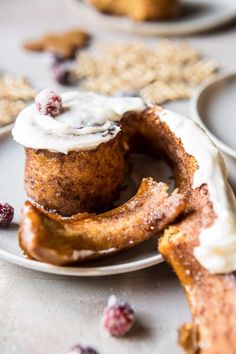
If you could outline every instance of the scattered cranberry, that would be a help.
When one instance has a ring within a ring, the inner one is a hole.
[[[72,86],[76,84],[76,78],[70,66],[64,63],[62,64],[63,63],[55,65],[52,68],[53,77],[59,84],[67,86]]]
[[[110,335],[118,337],[123,336],[131,329],[134,323],[134,312],[130,305],[128,303],[124,302],[117,301],[116,296],[112,295],[109,300],[107,306],[104,311],[103,318],[103,325]]]
[[[8,203],[0,202],[0,227],[2,228],[7,226],[12,222],[14,215],[14,208],[10,205]]]
[[[62,110],[62,101],[61,97],[56,91],[49,89],[45,89],[38,93],[35,98],[36,107],[40,113],[45,115],[54,116],[58,115]]]
[[[98,354],[98,352],[91,347],[84,346],[78,345],[76,345],[70,349],[67,353],[68,354]]]

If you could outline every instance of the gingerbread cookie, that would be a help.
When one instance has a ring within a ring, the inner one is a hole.
[[[38,39],[24,42],[23,45],[24,48],[31,51],[48,51],[52,52],[57,55],[66,59],[69,59],[74,57],[76,51],[81,48],[85,47],[88,43],[90,36],[85,32],[80,29],[75,29],[77,30],[73,30],[58,34],[48,34]]]

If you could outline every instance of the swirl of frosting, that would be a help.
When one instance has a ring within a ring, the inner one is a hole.
[[[207,228],[201,230],[199,237],[199,245],[194,248],[194,254],[199,263],[211,273],[229,273],[236,270],[236,199],[230,186],[227,179],[227,173],[224,161],[218,150],[200,127],[192,121],[176,113],[164,109],[160,114],[160,119],[166,123],[174,134],[180,139],[185,149],[188,154],[194,156],[198,164],[198,168],[194,174],[194,176],[192,188],[197,188],[204,184],[207,184],[211,203],[216,215],[216,218],[213,224]]]
[[[108,141],[116,136],[120,130],[119,123],[118,123],[125,112],[133,110],[140,110],[145,108],[143,100],[137,97],[110,97],[89,93],[76,91],[61,94],[64,111],[55,117],[40,114],[34,103],[21,111],[16,120],[12,133],[15,140],[26,147],[37,149],[45,149],[54,152],[59,152],[67,154],[70,151],[77,151],[93,149],[99,145]]]

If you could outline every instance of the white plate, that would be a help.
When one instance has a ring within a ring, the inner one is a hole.
[[[79,10],[79,15],[82,19],[86,20],[94,26],[99,26],[108,29],[112,29],[145,35],[182,35],[211,30],[212,29],[218,27],[231,21],[236,17],[236,0],[182,0],[183,6],[182,14],[178,19],[170,21],[157,21],[135,22],[128,18],[108,15],[100,13],[90,6],[83,2],[79,2],[76,0],[78,2]]]
[[[53,266],[48,264],[30,260],[24,258],[18,245],[17,232],[20,220],[20,211],[26,197],[23,186],[24,153],[23,148],[12,140],[9,134],[1,135],[0,144],[0,178],[1,192],[0,199],[8,202],[15,207],[15,214],[14,223],[7,228],[0,230],[0,258],[24,267],[44,272],[57,274],[79,276],[92,276],[116,274],[134,271],[155,265],[163,261],[162,257],[157,251],[157,241],[156,237],[140,245],[100,261],[93,262],[79,267],[63,267]],[[134,194],[142,178],[146,176],[152,176],[157,179],[167,182],[173,190],[173,181],[172,172],[165,162],[155,160],[152,158],[141,158],[136,155],[132,157],[129,164],[130,170],[129,176],[125,183],[129,182],[130,187],[122,195],[119,202],[126,200]]]
[[[193,118],[201,124],[217,145],[222,151],[235,158],[236,158],[236,141],[235,137],[236,125],[236,119],[235,115],[236,105],[236,70],[235,72],[215,76],[213,79],[209,80],[199,87],[194,93],[191,102],[191,106]]]
[[[197,121],[209,135],[216,145],[222,152],[224,156],[226,164],[228,168],[231,184],[236,192],[236,176],[235,172],[236,168],[236,141],[235,137],[236,127],[236,118],[235,114],[236,110],[236,71],[230,73],[222,74],[216,76],[212,79],[207,81],[198,88],[195,91],[191,100],[191,111],[193,120]]]

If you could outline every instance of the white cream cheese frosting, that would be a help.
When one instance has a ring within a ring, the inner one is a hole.
[[[55,117],[41,114],[37,109],[35,104],[32,104],[21,111],[17,118],[12,133],[15,140],[26,147],[37,149],[45,149],[54,152],[59,152],[67,154],[70,151],[77,151],[93,149],[99,145],[108,141],[116,136],[120,130],[118,123],[124,113],[131,110],[140,110],[145,108],[143,100],[137,97],[108,97],[90,93],[75,91],[61,94],[64,111]]]
[[[199,236],[199,246],[194,249],[194,254],[199,263],[211,273],[228,273],[236,270],[236,203],[234,194],[228,182],[226,169],[224,161],[218,150],[199,125],[181,115],[167,110],[164,110],[157,114],[170,128],[173,133],[180,139],[187,153],[195,157],[199,167],[194,175],[193,188],[199,187],[203,184],[207,184],[210,197],[216,217],[212,226],[202,230]]]

